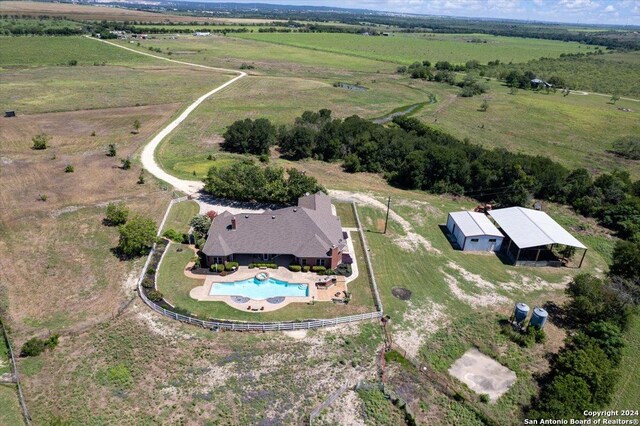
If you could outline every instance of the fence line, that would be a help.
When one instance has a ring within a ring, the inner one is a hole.
[[[346,382],[336,390],[332,392],[329,396],[310,413],[309,418],[309,425],[311,426],[314,420],[320,415],[321,411],[325,409],[329,406],[348,389],[352,388],[356,386],[349,382]]]
[[[14,376],[17,389],[18,397],[24,421],[25,421],[26,425],[31,425],[31,417],[26,404],[22,390],[19,374],[14,354],[10,340],[5,328],[0,320],[0,328],[2,328],[4,339],[6,343],[10,357],[11,369]]]
[[[365,259],[369,273],[370,280],[372,288],[374,295],[376,307],[378,311],[382,314],[383,310],[382,303],[379,294],[376,281],[375,276],[370,258],[368,245],[365,238],[364,233],[360,220],[356,205],[354,201],[352,201],[352,206],[355,216],[365,256]]]

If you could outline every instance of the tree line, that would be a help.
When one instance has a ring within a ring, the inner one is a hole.
[[[611,401],[611,395],[620,376],[619,368],[624,346],[623,332],[627,329],[632,315],[637,315],[637,307],[640,302],[640,241],[633,242],[619,241],[613,253],[613,260],[608,276],[599,278],[586,274],[576,276],[566,289],[569,301],[564,308],[564,316],[560,315],[571,331],[563,349],[551,359],[551,370],[541,378],[541,393],[533,401],[525,417],[533,419],[577,419],[584,418],[584,411],[606,408]]]
[[[571,205],[578,213],[597,218],[601,224],[616,231],[623,238],[640,238],[640,181],[632,181],[628,172],[618,170],[595,177],[585,168],[570,170],[546,157],[510,152],[504,149],[488,149],[457,138],[426,125],[411,117],[395,117],[391,126],[383,126],[357,116],[334,120],[330,110],[323,109],[317,112],[306,111],[290,125],[277,128],[266,119],[246,119],[233,123],[224,135],[223,149],[237,153],[266,154],[272,146],[277,144],[282,156],[291,160],[310,158],[328,162],[341,161],[346,172],[382,173],[389,183],[400,188],[425,190],[435,193],[449,193],[463,195],[504,206],[529,205],[533,197]]]

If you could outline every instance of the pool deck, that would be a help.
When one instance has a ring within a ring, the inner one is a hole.
[[[274,311],[292,303],[330,302],[339,292],[341,298],[347,289],[346,277],[336,276],[336,283],[327,289],[316,288],[316,283],[322,280],[333,277],[321,275],[314,273],[293,272],[286,268],[270,269],[250,268],[243,266],[239,267],[237,271],[225,276],[219,275],[201,275],[191,272],[190,263],[184,271],[186,276],[199,279],[204,279],[204,284],[194,288],[190,291],[190,297],[199,301],[222,301],[234,308],[244,311],[257,312],[255,313]],[[281,303],[274,304],[264,300],[256,300],[252,299],[243,303],[239,303],[233,300],[233,296],[223,295],[210,295],[211,287],[217,283],[240,281],[252,278],[260,272],[266,272],[272,278],[293,283],[307,284],[309,289],[309,295],[305,297],[286,296]]]

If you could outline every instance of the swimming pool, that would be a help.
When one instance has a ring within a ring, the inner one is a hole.
[[[256,300],[261,300],[269,298],[281,296],[298,297],[307,297],[309,289],[307,284],[295,283],[279,280],[270,277],[262,282],[255,277],[240,281],[217,283],[212,284],[209,295],[244,296]]]

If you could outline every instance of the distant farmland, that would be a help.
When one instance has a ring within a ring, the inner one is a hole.
[[[432,62],[444,60],[454,63],[463,63],[473,58],[484,64],[497,58],[502,62],[524,62],[542,57],[558,57],[563,53],[589,52],[596,47],[582,45],[578,43],[549,40],[493,36],[481,34],[393,34],[389,37],[328,33],[254,33],[237,34],[233,36],[321,51],[338,53],[378,60],[403,64],[409,64],[415,61],[427,59]]]

